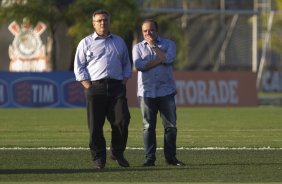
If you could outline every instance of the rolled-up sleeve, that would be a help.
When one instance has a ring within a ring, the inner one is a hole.
[[[133,46],[132,54],[133,60],[133,64],[134,62],[135,68],[139,71],[145,71],[146,69],[146,65],[152,60],[151,55],[147,55],[144,59],[142,56],[142,52],[144,53],[144,48],[143,47],[143,51],[142,51],[142,48],[140,48],[141,44],[137,44]]]

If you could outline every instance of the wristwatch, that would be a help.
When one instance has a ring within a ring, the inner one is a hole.
[[[152,49],[157,48],[157,45],[155,44],[151,47]]]

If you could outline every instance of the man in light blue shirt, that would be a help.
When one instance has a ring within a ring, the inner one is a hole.
[[[104,38],[100,36],[95,32],[93,34],[88,36],[82,40],[79,44],[77,48],[77,52],[75,56],[75,71],[77,81],[93,81],[102,79],[106,78],[110,78],[120,80],[124,80],[124,82],[131,77],[131,65],[129,61],[129,57],[126,45],[122,39],[114,34],[110,33]]]
[[[74,71],[77,81],[80,81],[85,89],[87,104],[87,113],[88,125],[90,136],[89,146],[96,169],[104,169],[106,162],[106,142],[103,133],[103,127],[106,118],[110,122],[112,130],[111,149],[111,158],[117,161],[118,164],[123,167],[129,167],[129,163],[124,157],[128,135],[128,128],[130,117],[126,96],[126,82],[131,77],[132,71],[127,46],[122,38],[114,34],[110,33],[109,29],[110,15],[106,10],[98,10],[93,13],[92,22],[95,32],[81,40],[76,51],[74,63]]]
[[[157,113],[160,112],[164,128],[164,154],[167,163],[171,165],[180,166],[185,164],[176,158],[176,139],[177,135],[176,120],[176,106],[174,97],[176,93],[176,88],[173,76],[173,68],[172,66],[176,57],[176,47],[174,42],[170,40],[162,38],[158,35],[158,25],[154,20],[148,19],[142,22],[141,28],[144,40],[134,46],[132,54],[135,66],[138,71],[138,91],[137,93],[143,118],[145,155],[145,161],[143,166],[155,166],[156,154],[155,156],[156,148],[156,131]]]

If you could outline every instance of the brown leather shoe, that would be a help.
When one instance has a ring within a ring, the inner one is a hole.
[[[111,154],[111,159],[117,161],[118,164],[122,167],[129,167],[130,166],[128,161],[125,159],[123,155],[118,156],[112,155]]]
[[[95,160],[97,161],[94,161],[95,168],[98,169],[103,169],[105,167],[105,163],[100,160]]]

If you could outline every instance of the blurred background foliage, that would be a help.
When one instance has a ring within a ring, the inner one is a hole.
[[[154,18],[159,22],[160,32],[161,36],[166,36],[174,40],[179,48],[177,56],[175,67],[179,69],[183,68],[188,57],[188,39],[184,36],[185,32],[181,27],[181,22],[175,21],[175,17],[169,17],[166,15],[143,15],[141,7],[146,6],[151,7],[158,7],[169,4],[174,4],[167,0],[163,1],[145,1],[145,6],[141,1],[125,0],[121,1],[105,0],[54,0],[21,0],[16,3],[8,3],[11,1],[2,1],[0,9],[0,25],[15,20],[18,22],[22,21],[23,17],[27,17],[33,25],[40,21],[46,23],[48,28],[48,37],[50,48],[49,58],[53,63],[53,70],[56,70],[56,59],[55,55],[56,49],[56,39],[54,36],[59,24],[63,22],[67,24],[67,33],[73,40],[73,50],[70,52],[75,52],[76,46],[81,39],[93,32],[92,21],[92,15],[95,10],[100,9],[104,9],[110,12],[111,16],[111,30],[112,32],[121,36],[125,39],[130,51],[133,43],[139,42],[142,38],[140,31],[140,24],[143,18]]]

